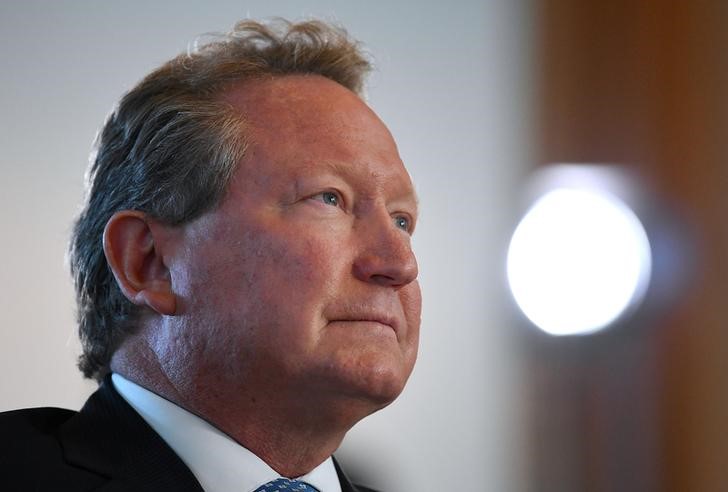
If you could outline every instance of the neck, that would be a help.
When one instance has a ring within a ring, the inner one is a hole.
[[[205,420],[255,454],[282,476],[292,478],[304,475],[323,462],[338,448],[346,433],[356,422],[372,410],[365,402],[330,404],[323,402],[314,404],[303,395],[287,394],[275,389],[256,389],[241,384],[233,388],[226,384],[219,385],[209,383],[216,380],[202,374],[189,371],[182,372],[166,371],[150,347],[139,338],[126,341],[114,354],[111,365],[113,371],[157,394]]]

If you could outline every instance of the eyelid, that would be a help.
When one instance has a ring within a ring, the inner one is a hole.
[[[337,199],[337,207],[346,210],[346,202],[343,193],[336,189],[330,188],[318,192],[311,195],[306,198],[309,199],[315,199],[319,197],[323,198],[324,195],[329,193],[335,195]],[[319,200],[324,203],[323,199]]]

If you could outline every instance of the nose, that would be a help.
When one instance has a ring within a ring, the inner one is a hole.
[[[387,222],[381,221],[358,228],[359,240],[362,247],[354,262],[353,268],[355,277],[362,281],[379,285],[392,287],[396,289],[403,287],[416,279],[418,274],[417,260],[411,247],[410,236],[404,231],[395,227],[393,220],[387,214]]]

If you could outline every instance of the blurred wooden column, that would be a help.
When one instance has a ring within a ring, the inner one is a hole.
[[[649,341],[656,349],[657,387],[644,398],[656,398],[658,436],[656,456],[659,490],[683,491],[728,491],[728,1],[611,0],[603,3],[580,0],[548,0],[538,5],[537,59],[540,64],[537,96],[540,107],[540,162],[611,162],[632,165],[690,226],[692,253],[693,274],[678,300],[658,317]],[[584,481],[590,490],[606,490],[594,475]],[[590,429],[584,429],[585,440],[589,438]]]

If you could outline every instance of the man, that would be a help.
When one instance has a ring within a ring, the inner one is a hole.
[[[0,488],[6,490],[343,491],[371,490],[351,484],[331,456],[355,422],[390,403],[400,394],[416,360],[420,319],[420,297],[416,262],[410,243],[418,210],[412,185],[389,132],[359,96],[369,64],[344,32],[319,22],[261,24],[245,20],[231,34],[174,59],[148,76],[123,98],[102,129],[89,174],[89,194],[72,236],[71,263],[77,293],[83,353],[79,368],[102,384],[79,413],[49,408],[8,412],[0,418],[5,451],[0,458]]]

